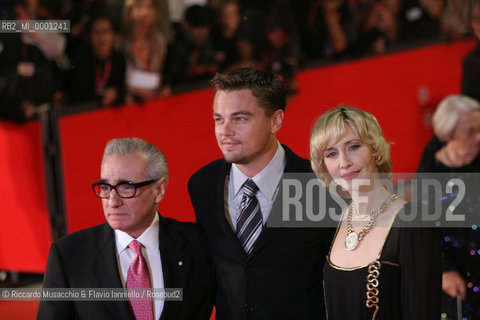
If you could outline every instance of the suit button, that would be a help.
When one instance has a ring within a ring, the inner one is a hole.
[[[246,270],[249,271],[253,271],[254,270],[254,266],[250,264],[246,264]]]
[[[249,304],[245,304],[244,307],[246,311],[250,311],[251,312],[255,310],[255,307]]]

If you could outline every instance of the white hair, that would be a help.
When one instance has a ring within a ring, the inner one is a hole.
[[[168,181],[168,169],[166,159],[164,155],[156,146],[138,138],[119,138],[108,141],[104,151],[102,163],[107,156],[115,155],[126,156],[134,154],[138,154],[148,162],[145,174],[150,179],[159,179],[164,178]]]

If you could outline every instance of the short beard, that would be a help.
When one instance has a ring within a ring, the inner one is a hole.
[[[225,153],[224,156],[225,161],[229,163],[242,164],[248,163],[248,159],[242,156],[237,155],[233,155],[225,156]]]

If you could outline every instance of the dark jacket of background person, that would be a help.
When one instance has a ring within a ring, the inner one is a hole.
[[[240,11],[240,3],[236,0],[227,0],[221,2],[216,6],[214,6],[214,24],[212,28],[212,37],[215,49],[215,51],[221,55],[219,58],[219,70],[228,70],[231,65],[239,59],[238,55],[237,42],[239,28],[242,22],[242,14]]]
[[[35,105],[39,105],[51,101],[54,89],[54,77],[53,66],[36,46],[24,44],[21,39],[21,34],[4,33],[0,35],[0,39],[3,49],[0,53],[0,118],[13,120],[21,122],[28,119],[22,108],[22,103],[27,102]],[[34,72],[29,76],[29,71],[24,69],[27,67]]]
[[[189,70],[196,66],[207,68],[207,67],[212,66],[212,70],[216,70],[216,66],[214,58],[214,47],[213,42],[210,38],[200,47],[196,46],[189,41],[185,35],[180,35],[171,47],[169,47],[165,69],[167,81],[172,84],[178,84],[191,82],[193,80],[205,80],[211,78],[214,72],[206,72],[202,74],[195,74]]]
[[[77,103],[95,101],[100,102],[103,96],[96,91],[96,78],[105,76],[105,80],[104,89],[112,87],[117,89],[117,98],[114,104],[120,104],[124,102],[125,90],[125,70],[126,68],[124,55],[114,50],[110,59],[106,61],[102,61],[95,57],[90,50],[72,52],[71,63],[72,67],[68,74],[67,81],[68,102],[72,104]]]
[[[441,148],[445,146],[445,142],[440,141],[435,135],[430,142],[426,146],[422,155],[417,172],[430,173],[443,173],[463,172],[461,173],[469,172],[471,173],[476,172],[480,172],[480,154],[478,154],[472,162],[462,167],[449,167],[443,164],[436,159],[435,155]]]
[[[468,96],[480,101],[480,44],[477,44],[475,48],[466,56],[462,62],[462,72],[461,93]]]
[[[209,9],[198,5],[194,5],[187,8],[181,30],[176,36],[175,41],[169,49],[165,69],[167,80],[173,84],[178,84],[184,82],[190,82],[193,80],[204,80],[209,79],[216,73],[220,61],[217,55],[211,33],[211,18]]]
[[[339,1],[339,5],[336,11],[335,21],[327,22],[327,13],[322,1],[311,0],[298,3],[294,0],[290,0],[291,6],[295,13],[302,47],[302,50],[308,58],[316,59],[321,58],[328,58],[349,53],[352,46],[357,40],[358,34],[357,26],[347,1]],[[345,44],[341,49],[334,43],[339,40],[332,39],[332,23],[338,23],[343,34],[339,35],[334,31],[335,36],[345,37]]]
[[[442,272],[454,271],[458,271],[465,280],[467,291],[467,297],[463,304],[463,316],[467,319],[479,319],[480,317],[480,238],[480,230],[474,225],[467,228],[441,228],[442,238],[441,237],[442,254]],[[456,211],[463,213],[480,217],[480,205],[477,199],[478,195],[478,183],[474,182],[470,183],[467,181],[479,181],[478,177],[472,178],[471,172],[480,175],[480,154],[469,164],[462,167],[450,167],[446,166],[436,159],[435,155],[445,144],[434,136],[425,149],[417,171],[420,173],[438,173],[434,176],[441,182],[442,188],[445,188],[446,181],[453,177],[461,179],[467,183],[465,197],[462,201],[461,206],[457,207]],[[442,298],[442,312],[447,313],[451,317],[456,317],[457,312],[456,307],[456,300],[443,293]],[[456,196],[448,195],[444,195],[442,208],[446,208]],[[438,172],[444,174],[439,176]],[[472,187],[472,183],[476,185]]]
[[[399,22],[399,33],[398,40],[407,41],[418,39],[432,39],[439,38],[440,34],[440,16],[442,12],[442,3],[435,0],[424,1],[414,0],[406,0],[401,2],[400,6],[400,10],[398,18]],[[429,4],[428,6],[424,4]]]
[[[261,319],[292,320],[325,319],[322,282],[322,271],[325,261],[325,255],[332,237],[331,230],[326,228],[273,228],[267,227],[263,229],[250,255],[246,254],[226,218],[225,205],[225,181],[232,165],[223,159],[219,159],[202,168],[191,177],[188,186],[191,199],[198,222],[205,230],[213,257],[216,270],[217,289],[216,298],[216,315],[218,320]],[[309,173],[311,169],[309,160],[300,158],[284,145],[286,160],[285,172]],[[269,217],[281,215],[281,212],[272,210]],[[281,201],[280,193],[275,201]]]

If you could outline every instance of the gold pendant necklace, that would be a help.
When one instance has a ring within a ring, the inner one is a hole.
[[[347,235],[345,241],[345,248],[350,251],[355,250],[358,246],[360,242],[371,230],[378,216],[382,214],[388,210],[391,203],[399,197],[395,194],[391,194],[380,206],[379,208],[371,210],[369,213],[370,219],[365,228],[361,230],[358,234],[355,232],[352,223],[352,219],[354,208],[353,201],[351,204],[347,216]]]

